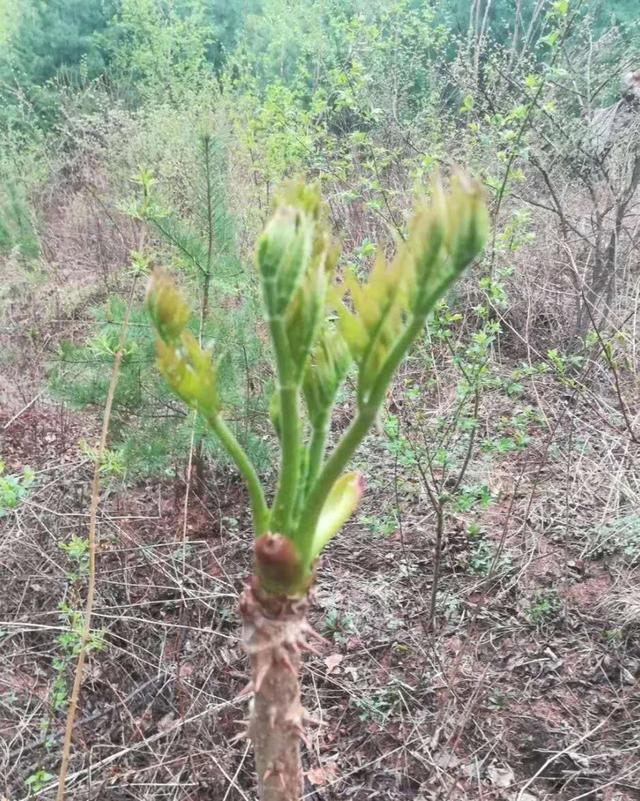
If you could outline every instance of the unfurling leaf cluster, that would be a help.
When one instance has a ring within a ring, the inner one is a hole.
[[[186,327],[190,316],[188,306],[171,280],[163,271],[156,271],[148,292],[147,307],[153,323],[158,333],[158,339],[156,344],[158,367],[172,389],[185,403],[196,410],[208,419],[216,416],[219,410],[219,403],[216,382],[216,370],[211,353],[203,349],[192,334]]]
[[[347,273],[343,286],[344,293],[337,306],[340,322],[340,330],[358,367],[358,401],[362,407],[371,401],[380,404],[380,389],[386,389],[393,371],[422,326],[438,300],[465,268],[483,249],[488,233],[488,215],[479,186],[464,176],[455,176],[449,192],[445,192],[439,180],[433,182],[430,200],[419,206],[410,222],[408,240],[399,248],[394,259],[388,265],[382,253],[378,253],[374,267],[366,282],[360,282],[353,273]]]
[[[156,273],[148,295],[148,309],[158,333],[158,365],[171,386],[185,402],[203,414],[231,454],[250,487],[257,542],[255,571],[266,592],[292,594],[303,592],[311,581],[317,556],[357,508],[364,482],[357,473],[343,473],[348,462],[374,421],[395,372],[440,297],[484,247],[488,233],[488,214],[479,186],[465,176],[455,176],[447,192],[438,179],[432,184],[430,198],[419,206],[408,227],[408,236],[389,263],[380,251],[370,274],[363,282],[351,271],[338,281],[335,274],[339,250],[329,235],[325,212],[317,187],[297,183],[284,186],[276,200],[274,213],[259,240],[256,258],[276,367],[276,384],[270,413],[279,438],[282,459],[272,506],[266,507],[262,486],[248,458],[222,420],[213,359],[187,329],[188,308],[165,274]],[[353,365],[357,372],[357,409],[351,425],[328,456],[326,450],[331,414],[340,387]]]

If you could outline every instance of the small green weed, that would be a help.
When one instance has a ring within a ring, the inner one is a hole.
[[[52,691],[52,708],[55,713],[66,709],[68,701],[68,695],[67,676],[69,668],[75,664],[83,644],[82,634],[84,621],[83,613],[70,607],[66,602],[62,602],[59,607],[59,618],[66,629],[56,637],[60,655],[53,658],[52,664],[55,674]],[[87,652],[103,650],[104,646],[104,631],[92,631],[86,644]]]
[[[530,623],[537,628],[544,628],[558,622],[561,609],[561,600],[555,588],[536,592],[525,614]]]
[[[592,531],[590,537],[592,541],[592,554],[598,557],[603,557],[617,554],[621,555],[631,563],[637,563],[640,559],[640,514],[633,513],[616,518]]]
[[[67,573],[67,581],[74,582],[81,578],[86,577],[88,569],[89,559],[89,547],[87,539],[74,534],[68,542],[63,543],[59,543],[59,547],[67,556],[71,563],[72,567]]]
[[[340,613],[335,607],[331,607],[326,610],[324,624],[325,629],[336,641],[340,642],[344,641],[345,635],[355,632],[355,625],[353,619],[350,615]]]
[[[411,696],[411,687],[394,678],[389,684],[368,696],[353,699],[352,703],[358,712],[359,719],[363,722],[372,722],[383,724],[396,709],[406,705]]]
[[[53,780],[56,777],[42,768],[40,768],[26,778],[25,783],[29,791],[29,795],[36,794],[43,790],[47,783]]]
[[[73,602],[64,601],[59,604],[59,619],[63,626],[63,630],[57,637],[59,652],[52,662],[55,673],[52,689],[52,711],[56,713],[65,709],[68,702],[68,693],[67,678],[69,670],[75,663],[83,645],[84,614],[78,608],[80,601],[76,586],[87,577],[89,564],[89,544],[87,539],[74,534],[68,542],[59,543],[59,547],[68,557],[70,564],[66,574],[68,586],[68,595]],[[104,646],[104,631],[92,631],[86,644],[87,651],[101,650]]]
[[[358,521],[373,533],[376,538],[385,538],[391,536],[398,528],[398,522],[395,514],[391,515],[361,515]]]
[[[123,449],[111,449],[105,448],[102,454],[100,466],[100,472],[104,477],[119,478],[124,477],[126,472],[126,463],[125,454]],[[98,450],[89,444],[84,440],[80,440],[79,445],[81,452],[95,463],[98,459]]]
[[[467,512],[478,506],[482,509],[487,509],[491,502],[492,498],[490,490],[487,484],[481,483],[482,484],[466,485],[461,486],[459,492],[456,494],[454,504],[456,510],[462,513]]]
[[[488,704],[489,708],[494,711],[499,711],[503,710],[507,708],[509,703],[509,697],[499,691],[495,690],[489,695]]]
[[[477,541],[474,548],[469,557],[469,568],[471,573],[480,576],[488,576],[490,572],[496,556],[496,548],[487,539],[482,539]],[[512,561],[511,557],[507,552],[503,550],[495,568],[495,572],[501,572],[510,568]]]
[[[20,502],[27,494],[35,478],[35,472],[29,467],[25,467],[21,476],[19,475],[5,475],[5,463],[0,458],[0,518],[5,516],[17,508]]]

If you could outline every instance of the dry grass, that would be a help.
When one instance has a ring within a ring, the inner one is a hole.
[[[360,521],[350,526],[325,558],[314,600],[313,621],[330,643],[320,657],[308,658],[305,669],[306,704],[323,723],[311,733],[308,798],[357,799],[634,798],[637,776],[640,649],[631,629],[629,597],[617,587],[633,584],[634,565],[614,552],[603,559],[589,551],[592,531],[625,512],[637,474],[620,466],[629,447],[624,435],[593,423],[590,402],[575,403],[566,413],[549,379],[536,388],[551,422],[555,409],[562,422],[516,457],[496,459],[487,478],[497,497],[483,520],[489,542],[503,541],[511,565],[495,577],[472,574],[474,545],[464,514],[449,519],[436,634],[426,632],[432,564],[433,516],[423,490],[411,471],[399,469],[379,434],[371,437],[362,466],[371,479]],[[191,496],[187,521],[187,548],[182,548],[184,490],[174,484],[110,488],[100,517],[96,626],[104,631],[105,648],[88,659],[68,786],[69,798],[252,799],[251,757],[244,743],[229,744],[243,715],[242,703],[234,700],[245,681],[245,662],[237,639],[236,598],[248,571],[249,531],[244,494],[232,477],[216,474],[205,497]],[[38,470],[37,488],[15,515],[3,521],[2,680],[2,791],[10,798],[27,798],[25,780],[40,768],[56,773],[64,711],[52,713],[53,659],[60,654],[58,603],[81,596],[83,583],[68,579],[69,562],[57,546],[85,525],[89,465],[78,456],[69,420],[61,437],[58,417],[37,404],[4,431],[7,460],[17,468],[29,460]],[[28,452],[35,440],[50,443],[44,451]],[[400,523],[391,530],[381,525],[390,517]],[[39,797],[52,797],[51,781]],[[481,414],[496,416],[490,404]],[[554,596],[550,611],[543,599]]]

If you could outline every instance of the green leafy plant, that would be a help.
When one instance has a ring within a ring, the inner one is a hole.
[[[358,712],[359,719],[363,722],[373,722],[383,725],[398,707],[406,706],[410,688],[401,681],[393,679],[390,683],[368,695],[353,699],[352,703]]]
[[[619,516],[595,528],[590,534],[590,552],[598,557],[619,554],[633,565],[640,561],[640,515],[633,512],[626,515]]]
[[[473,310],[483,324],[467,341],[457,333],[464,316],[452,311],[444,299],[437,304],[427,328],[428,339],[418,356],[426,362],[426,368],[435,367],[432,355],[434,345],[443,345],[457,373],[457,379],[452,388],[452,403],[431,414],[425,414],[425,405],[421,393],[409,393],[408,415],[411,423],[401,430],[400,421],[394,417],[388,418],[384,428],[389,438],[388,447],[396,457],[398,464],[417,469],[430,505],[435,515],[435,533],[431,598],[428,620],[429,628],[435,627],[443,547],[452,515],[477,514],[486,509],[493,499],[489,486],[483,482],[468,483],[474,451],[483,444],[479,438],[481,397],[497,383],[492,368],[492,351],[500,331],[499,325],[489,317],[487,305],[478,306]]]
[[[100,472],[104,477],[121,477],[125,475],[126,469],[126,461],[122,449],[105,449],[101,459]],[[83,454],[95,462],[98,458],[98,449],[88,444],[84,439],[79,442],[79,448]]]
[[[79,653],[83,646],[83,613],[67,602],[62,602],[59,607],[59,619],[65,630],[56,638],[59,649],[59,655],[54,658],[52,663],[55,671],[55,676],[52,689],[52,711],[57,713],[65,710],[69,701],[68,688],[68,676],[70,668],[75,664]],[[102,650],[104,646],[104,637],[102,631],[92,631],[88,641],[84,646],[88,652]],[[75,572],[69,578],[75,578]]]
[[[478,539],[469,557],[469,568],[472,573],[479,576],[485,576],[508,569],[511,565],[511,558],[509,554],[503,550],[495,547],[491,542],[486,539]]]
[[[23,471],[22,475],[9,475],[5,474],[5,464],[0,458],[0,518],[8,514],[17,508],[20,502],[27,494],[35,478],[35,472],[29,467],[25,467]]]
[[[324,621],[324,630],[337,642],[346,642],[346,634],[354,633],[356,629],[353,619],[349,614],[341,614],[336,607],[331,607],[326,610]]]
[[[52,781],[55,777],[43,768],[39,768],[27,777],[24,783],[28,786],[29,794],[38,794],[45,787],[48,782]]]
[[[394,514],[388,515],[379,515],[372,514],[368,515],[363,515],[359,518],[360,522],[370,530],[375,537],[387,537],[393,534],[398,528],[398,520]]]
[[[79,610],[80,600],[78,589],[81,583],[87,580],[89,569],[89,539],[74,534],[68,542],[62,542],[59,546],[69,560],[69,568],[66,574],[68,599],[59,604],[59,618],[64,630],[57,636],[58,653],[53,660],[55,675],[52,687],[51,699],[52,713],[65,712],[69,700],[68,687],[68,679],[69,671],[75,663],[83,646],[87,652],[101,650],[104,646],[104,636],[102,631],[91,631],[87,642],[83,644],[84,614]]]
[[[188,328],[189,309],[166,273],[156,272],[148,291],[148,308],[157,332],[158,367],[175,393],[202,416],[230,454],[249,489],[255,537],[254,575],[240,602],[245,625],[244,645],[251,658],[254,702],[248,733],[254,746],[261,801],[294,801],[302,792],[299,739],[303,732],[304,713],[300,704],[299,670],[301,656],[313,631],[306,621],[306,596],[314,578],[319,555],[353,513],[363,492],[362,476],[345,468],[379,413],[394,374],[439,299],[485,245],[489,218],[478,187],[463,175],[455,177],[448,193],[438,180],[432,184],[430,201],[419,206],[410,224],[407,237],[389,264],[380,250],[371,273],[365,281],[348,271],[341,282],[335,276],[338,250],[327,232],[324,209],[317,188],[294,183],[280,190],[273,214],[258,242],[256,257],[276,368],[276,389],[270,406],[281,449],[280,471],[272,502],[268,504],[257,470],[224,419],[224,398],[217,383],[217,365],[210,350],[202,347]],[[356,410],[350,426],[331,451],[326,446],[335,397],[352,364],[356,371]]]
[[[555,588],[550,590],[536,592],[525,613],[527,618],[532,625],[540,629],[550,626],[559,618],[561,607],[561,600]]]

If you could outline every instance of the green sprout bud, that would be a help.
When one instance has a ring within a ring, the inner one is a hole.
[[[316,558],[331,539],[335,536],[357,508],[364,491],[364,482],[360,473],[351,472],[343,475],[335,482],[325,502],[315,530],[312,552],[312,558]]]
[[[414,278],[414,287],[410,294],[411,308],[418,315],[426,315],[449,285],[483,249],[488,235],[489,224],[488,213],[479,184],[461,173],[453,178],[449,192],[445,191],[439,178],[433,179],[430,202],[422,207],[415,215],[410,226],[407,248],[413,260]]]
[[[284,187],[277,197],[275,210],[258,242],[257,255],[257,264],[262,277],[265,300],[269,314],[273,317],[283,313],[291,301],[308,269],[312,257],[315,264],[324,263],[327,245],[322,227],[318,227],[321,209],[319,191],[314,187],[307,187],[303,184],[293,183]]]
[[[304,570],[300,556],[293,542],[289,539],[281,535],[268,532],[255,540],[255,572],[259,580],[261,589],[271,594],[280,595],[292,595],[305,592],[312,578],[312,574]]]
[[[449,229],[447,235],[446,247],[458,273],[467,265],[484,249],[489,233],[489,214],[479,184],[463,174],[457,174],[452,181],[448,200],[449,214]]]
[[[258,244],[258,264],[262,277],[267,280],[277,277],[283,273],[294,273],[300,271],[304,260],[309,257],[311,249],[311,241],[308,229],[304,224],[304,220],[299,210],[291,206],[282,205],[277,208],[267,224]]]
[[[187,324],[190,315],[189,310],[181,294],[167,273],[157,268],[153,274],[147,288],[146,301],[147,309],[154,325],[161,339],[166,343],[174,342],[179,339]]]

